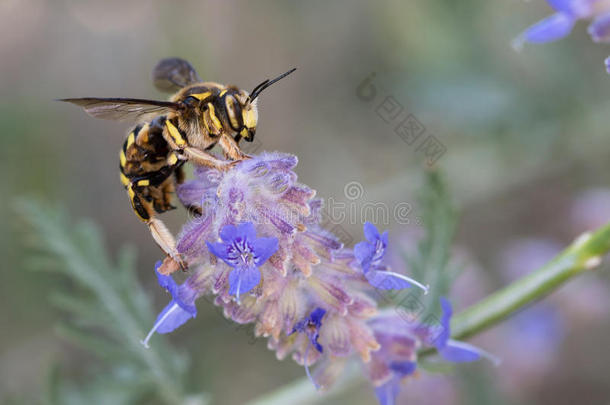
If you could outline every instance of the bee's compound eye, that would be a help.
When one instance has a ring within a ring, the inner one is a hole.
[[[183,103],[190,107],[194,107],[198,105],[200,101],[200,100],[193,96],[187,96],[183,101]]]

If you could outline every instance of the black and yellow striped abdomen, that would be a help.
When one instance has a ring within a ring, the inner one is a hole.
[[[161,116],[148,123],[144,123],[137,126],[130,132],[120,152],[120,180],[127,190],[134,210],[140,219],[145,222],[151,219],[155,213],[162,213],[174,208],[171,204],[171,195],[175,190],[175,183],[183,181],[182,165],[183,161],[178,159],[177,155],[172,150],[164,137],[164,130],[168,124],[165,116]]]

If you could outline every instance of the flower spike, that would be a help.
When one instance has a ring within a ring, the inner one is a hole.
[[[442,356],[452,361],[474,360],[485,355],[483,351],[461,342],[451,340],[448,328],[452,310],[448,304],[443,302],[443,329],[407,320],[411,315],[377,310],[379,294],[374,294],[369,286],[385,290],[418,287],[427,292],[428,286],[389,268],[384,261],[389,245],[388,231],[381,232],[371,223],[364,224],[364,240],[351,249],[345,248],[337,237],[322,227],[321,200],[315,198],[315,191],[297,181],[295,156],[278,153],[263,153],[243,161],[225,172],[199,167],[194,172],[195,178],[178,186],[177,193],[181,200],[202,215],[190,219],[177,239],[176,250],[190,265],[190,276],[179,286],[171,276],[165,276],[156,271],[159,284],[170,293],[172,299],[158,316],[154,325],[142,343],[147,346],[154,333],[168,333],[196,315],[195,298],[212,294],[214,304],[221,307],[224,315],[238,324],[253,324],[255,335],[268,338],[268,346],[280,359],[289,356],[304,366],[306,375],[316,388],[329,387],[340,375],[351,357],[358,356],[382,405],[395,405],[403,380],[414,374],[417,368],[417,352],[422,347],[437,347]],[[243,294],[250,294],[247,300],[241,300]]]

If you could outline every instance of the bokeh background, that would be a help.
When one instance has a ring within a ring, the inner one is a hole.
[[[345,202],[344,185],[357,180],[363,191],[356,202],[413,203],[409,224],[388,223],[392,235],[409,234],[419,226],[415,196],[426,164],[421,152],[394,133],[395,121],[387,124],[375,110],[384,97],[391,96],[447,149],[436,163],[445,173],[461,215],[456,244],[467,263],[451,294],[459,309],[545,262],[580,233],[601,225],[610,218],[610,152],[607,139],[610,126],[610,79],[602,65],[610,49],[591,42],[582,23],[562,42],[515,51],[509,43],[520,31],[551,12],[545,1],[489,0],[346,1],[186,1],[0,0],[0,177],[3,191],[0,203],[2,281],[0,285],[0,400],[28,403],[43,402],[49,370],[59,364],[66,377],[78,382],[95,358],[57,336],[54,326],[63,314],[48,303],[48,295],[59,289],[70,291],[71,281],[53,274],[27,271],[24,262],[30,252],[22,241],[23,225],[14,212],[15,196],[32,196],[50,205],[64,206],[73,218],[90,217],[102,227],[110,254],[128,242],[138,247],[137,273],[158,310],[167,302],[152,276],[153,263],[162,256],[147,231],[132,213],[118,179],[118,153],[127,129],[126,125],[92,119],[73,106],[52,101],[56,98],[83,96],[165,98],[151,86],[150,71],[159,58],[178,55],[191,61],[203,78],[250,89],[260,81],[296,66],[297,72],[261,95],[256,148],[296,153],[299,157],[298,175],[323,197]],[[605,265],[504,324],[473,340],[506,360],[497,370],[486,364],[460,367],[454,376],[422,375],[408,384],[400,403],[422,404],[538,404],[610,404],[610,351],[608,347],[610,291],[610,273]],[[169,338],[193,360],[188,385],[211,394],[215,404],[239,404],[302,376],[303,369],[289,360],[278,362],[261,339],[252,345],[248,336],[228,325],[208,303],[201,303],[198,317]],[[332,403],[368,404],[376,402],[366,383],[332,399]],[[359,85],[374,72],[375,99],[367,102],[358,92]],[[164,216],[170,227],[177,232],[187,213],[179,209]],[[360,238],[361,222],[342,224],[346,237]]]

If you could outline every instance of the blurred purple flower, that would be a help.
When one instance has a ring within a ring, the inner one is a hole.
[[[495,346],[505,359],[502,365],[502,376],[500,382],[505,392],[516,401],[521,400],[523,392],[537,386],[559,369],[562,361],[558,353],[566,332],[566,326],[564,322],[564,316],[552,302],[543,302],[529,308],[513,317],[489,335],[487,340]]]
[[[571,208],[570,217],[570,221],[574,228],[574,232],[580,233],[593,230],[602,226],[610,222],[610,189],[606,188],[594,188],[585,191],[577,196]]]
[[[534,43],[543,43],[555,41],[569,35],[576,22],[581,19],[594,19],[588,28],[588,32],[594,42],[610,42],[610,1],[606,0],[546,0],[549,4],[556,12],[556,13],[540,21],[527,29],[514,40],[513,45],[519,50],[525,42]],[[609,73],[608,62],[606,62],[607,69]]]
[[[554,257],[561,252],[562,246],[558,243],[550,239],[530,237],[531,238],[522,238],[514,240],[507,244],[499,253],[499,267],[503,276],[510,282],[531,272],[541,267],[550,261]]]
[[[381,405],[388,405],[395,404],[401,387],[401,382],[407,377],[415,372],[417,365],[417,351],[422,347],[435,347],[445,360],[458,363],[475,361],[484,356],[497,364],[498,359],[483,350],[464,342],[457,341],[450,339],[450,322],[452,315],[452,309],[448,300],[441,298],[441,305],[443,312],[440,322],[436,324],[410,322],[396,312],[382,314],[373,318],[369,322],[374,332],[375,337],[382,347],[373,354],[371,362],[367,365],[368,375],[375,388],[376,395]]]

